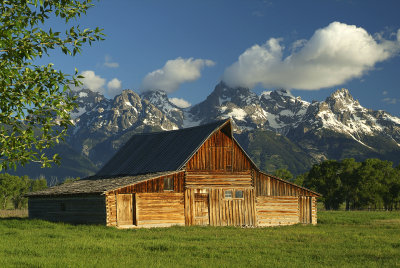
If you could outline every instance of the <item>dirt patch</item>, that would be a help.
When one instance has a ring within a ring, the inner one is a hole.
[[[376,223],[386,225],[400,225],[400,218],[398,219],[391,219],[379,220],[375,220]]]
[[[14,217],[23,218],[28,217],[28,210],[26,209],[22,209],[18,210],[18,209],[16,210],[0,210],[0,218],[16,218]]]

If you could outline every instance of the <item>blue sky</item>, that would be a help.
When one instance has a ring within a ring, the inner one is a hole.
[[[121,0],[105,0],[97,2],[79,22],[82,27],[102,27],[106,36],[106,40],[84,48],[82,54],[72,58],[54,54],[50,60],[58,67],[69,73],[76,67],[88,77],[86,84],[110,97],[125,89],[132,89],[137,92],[154,87],[164,87],[170,98],[180,98],[195,104],[205,99],[222,78],[233,86],[238,85],[252,87],[256,93],[283,87],[291,90],[293,95],[300,96],[306,100],[323,100],[335,90],[344,87],[367,108],[386,110],[396,116],[400,116],[400,21],[399,17],[400,1],[336,0],[303,1],[245,0],[182,1],[148,0],[139,1]]]

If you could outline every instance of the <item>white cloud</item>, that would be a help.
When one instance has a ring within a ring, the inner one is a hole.
[[[112,58],[108,55],[105,56],[105,61],[103,65],[106,67],[113,68],[117,68],[119,67],[119,63],[115,62],[112,62]]]
[[[117,79],[118,78],[113,78],[112,80],[107,83],[107,88],[108,88],[107,92],[110,97],[113,97],[121,92],[122,85],[121,80]]]
[[[142,82],[141,89],[143,91],[154,90],[158,89],[163,90],[168,93],[176,91],[182,83],[194,81],[201,77],[201,70],[206,66],[212,66],[216,64],[213,61],[204,59],[195,59],[191,58],[185,59],[180,57],[173,60],[168,60],[165,65],[161,68],[147,74],[144,78]]]
[[[284,47],[280,44],[281,39],[272,38],[262,45],[256,44],[240,55],[238,61],[227,68],[224,73],[222,78],[229,86],[240,86],[252,88],[259,84],[265,87],[277,87],[313,90],[339,85],[351,79],[360,77],[373,68],[375,64],[394,56],[400,51],[400,28],[397,33],[397,40],[374,39],[367,31],[362,28],[338,22],[334,22],[325,27],[316,31],[310,40],[300,40],[293,43],[291,54],[284,58]]]
[[[86,71],[82,71],[79,75],[85,77],[79,80],[84,84],[79,87],[71,87],[72,89],[77,91],[78,90],[85,88],[92,90],[90,91],[98,92],[104,96],[113,98],[113,97],[121,92],[122,84],[120,79],[114,78],[107,83],[107,88],[103,87],[106,85],[106,79],[101,77],[98,75],[96,75],[94,71],[90,70],[84,70]]]
[[[190,105],[192,104],[187,101],[181,98],[169,98],[169,101],[175,105],[180,108],[186,108],[192,106]]]
[[[104,91],[103,86],[105,85],[106,79],[99,77],[101,76],[96,75],[94,71],[88,70],[80,72],[82,73],[79,74],[85,78],[80,79],[83,84],[80,88],[87,88],[93,91],[102,92]]]

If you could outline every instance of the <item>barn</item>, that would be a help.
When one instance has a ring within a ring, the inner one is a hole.
[[[253,162],[234,137],[232,123],[229,119],[204,125],[178,130],[153,133],[145,133],[134,135],[111,159],[96,175],[77,181],[45,189],[28,195],[29,217],[47,220],[73,223],[98,224],[123,228],[150,227],[162,227],[175,225],[250,226],[267,226],[288,225],[300,223],[309,224],[317,224],[316,192],[262,172]]]

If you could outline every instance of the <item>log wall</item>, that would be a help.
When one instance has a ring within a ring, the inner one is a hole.
[[[257,226],[269,226],[286,225],[290,225],[299,223],[299,198],[294,196],[257,196],[256,199],[256,210]]]
[[[63,196],[41,197],[29,197],[28,204],[29,218],[35,218],[57,222],[61,221],[76,224],[106,224],[105,195],[76,195],[78,196],[61,197]]]
[[[251,171],[239,172],[223,172],[193,171],[186,172],[185,188],[193,188],[200,189],[216,187],[219,188],[235,188],[240,187],[244,188],[253,186],[252,185]]]
[[[163,227],[175,225],[185,225],[184,206],[184,197],[183,193],[137,193],[136,196],[136,219],[138,227]]]

